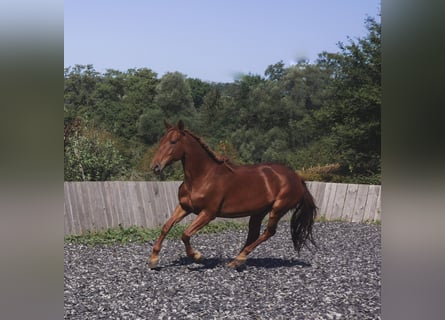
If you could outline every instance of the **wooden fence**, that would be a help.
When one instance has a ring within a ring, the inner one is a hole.
[[[154,227],[161,226],[171,214],[178,203],[177,192],[181,182],[177,181],[163,182],[147,182],[114,181],[110,182],[64,182],[64,235],[79,234],[89,230],[97,230],[117,227],[121,225],[125,227],[131,226]],[[375,221],[381,219],[381,186],[373,185],[341,184],[316,182],[307,182],[308,187],[314,197],[319,210],[319,217],[323,217],[328,220],[342,220],[356,222]],[[193,219],[193,215],[185,218],[183,223],[188,223]]]

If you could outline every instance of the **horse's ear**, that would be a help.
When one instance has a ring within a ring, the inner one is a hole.
[[[171,128],[173,126],[170,124],[164,119],[164,125],[167,130]]]
[[[179,120],[177,124],[178,129],[182,132],[184,129],[184,124],[182,120]]]

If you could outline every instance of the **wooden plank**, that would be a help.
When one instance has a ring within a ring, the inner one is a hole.
[[[164,222],[168,220],[171,216],[171,212],[173,212],[173,209],[171,209],[171,204],[169,203],[172,199],[169,199],[168,189],[168,184],[165,182],[161,182],[160,187],[160,191],[162,192],[161,201],[162,206],[161,217]]]
[[[75,197],[74,201],[76,202],[77,206],[79,218],[80,233],[82,233],[88,230],[91,230],[91,225],[89,222],[88,216],[86,212],[87,210],[88,203],[87,202],[88,200],[86,196],[83,191],[83,184],[79,182],[75,182],[74,181],[73,186]]]
[[[153,209],[154,215],[153,215],[155,222],[155,227],[163,225],[165,221],[162,217],[162,207],[161,200],[162,202],[160,187],[159,182],[154,182],[151,184],[152,188],[152,197]]]
[[[356,184],[348,184],[345,200],[345,203],[342,214],[341,219],[346,221],[350,221],[352,220],[352,216],[355,204],[355,199],[356,201],[358,190],[358,185]]]
[[[106,229],[110,228],[110,216],[108,208],[108,205],[106,201],[106,195],[105,182],[98,182],[96,186],[99,190],[100,200],[100,208],[102,216],[102,218],[103,228]]]
[[[74,234],[76,233],[75,226],[75,221],[73,217],[73,211],[70,199],[70,191],[69,193],[70,184],[66,182],[64,182],[64,202],[65,212],[64,219],[66,219],[69,227],[65,230],[65,234]]]
[[[119,225],[125,226],[126,224],[126,220],[124,216],[124,204],[122,198],[123,200],[123,190],[121,190],[121,187],[119,182],[113,182],[114,194],[114,198],[113,196],[112,200],[116,209],[118,224]]]
[[[154,208],[155,204],[154,204],[152,188],[152,183],[150,182],[145,182],[143,188],[141,189],[143,193],[144,198],[144,202],[146,206],[147,210],[146,218],[147,222],[147,226],[154,227],[156,226],[156,221]]]
[[[122,222],[122,220],[120,215],[121,207],[120,209],[119,196],[119,190],[118,186],[115,181],[111,181],[113,182],[107,182],[107,200],[108,204],[110,207],[110,213],[112,217],[113,223],[112,221],[113,228],[115,228],[119,226]]]
[[[121,199],[123,207],[123,211],[122,212],[125,219],[125,227],[129,227],[134,225],[135,223],[134,215],[130,195],[130,187],[131,189],[130,183],[124,183],[123,181],[118,183],[120,184],[122,198]]]
[[[361,222],[363,221],[364,211],[366,204],[369,188],[369,187],[370,186],[361,184],[358,187],[357,195],[352,215],[352,222]]]
[[[143,192],[144,200],[147,210],[147,216],[146,214],[147,223],[149,226],[154,227],[156,226],[156,221],[154,207],[155,206],[153,196],[152,183],[147,181],[144,185]]]
[[[137,202],[138,210],[138,225],[142,227],[147,227],[146,212],[146,207],[145,202],[142,195],[142,188],[143,190],[145,184],[142,182],[136,182],[135,185],[134,189],[134,193],[135,201]]]
[[[69,214],[67,206],[68,206],[66,202],[64,202],[64,234],[70,234],[71,232],[71,228]]]
[[[380,186],[377,199],[377,204],[375,213],[373,221],[381,221],[382,217],[381,216],[381,199],[382,189]]]
[[[331,183],[332,187],[331,189],[331,193],[328,198],[327,208],[327,212],[326,216],[329,220],[330,219],[333,214],[335,200],[336,196],[337,188],[337,184],[335,183]]]
[[[129,181],[127,185],[127,202],[129,213],[131,217],[131,226],[139,226],[140,224],[140,205],[137,200],[136,195],[136,185],[135,187],[136,182],[132,181]]]
[[[124,226],[127,227],[133,226],[135,223],[134,215],[130,196],[130,185],[127,181],[127,183],[123,182],[119,182],[119,184],[121,192],[122,212],[124,219]]]
[[[329,196],[331,194],[331,190],[332,190],[331,184],[326,184],[325,187],[325,191],[324,196],[319,206],[319,212],[318,210],[319,217],[326,217],[326,214]]]
[[[141,195],[140,189],[143,183],[139,182],[134,182],[133,195],[132,195],[135,208],[136,217],[137,225],[142,227],[146,224],[145,219],[145,209]]]
[[[176,207],[178,201],[176,195],[176,189],[174,183],[170,183],[172,184],[166,184],[166,191],[168,199],[168,206],[167,213],[168,217],[170,217],[174,211]]]
[[[156,209],[157,211],[157,202],[155,194],[155,187],[153,182],[147,182],[147,189],[148,205],[149,203],[151,209],[150,210],[151,214],[150,217],[151,223],[153,226],[157,226]]]
[[[68,184],[64,181],[64,234],[71,234],[75,233],[73,226],[72,209],[69,200],[68,188]]]
[[[156,187],[158,191],[158,193],[156,197],[157,209],[156,214],[158,223],[161,225],[162,224],[167,220],[165,216],[165,211],[166,213],[165,206],[166,208],[165,199],[165,195],[164,186],[163,182],[157,182]]]
[[[92,220],[91,213],[90,200],[90,196],[88,190],[88,182],[83,182],[85,183],[78,183],[78,186],[81,191],[80,192],[82,199],[82,203],[84,218],[84,226],[85,226],[87,230],[94,230],[94,224]]]
[[[325,191],[324,196],[319,214],[320,216],[324,216],[325,218],[329,219],[332,214],[332,205],[334,201],[335,197],[336,189],[336,184],[332,183],[326,183]]]
[[[79,214],[78,203],[76,200],[77,193],[75,192],[73,183],[69,183],[67,187],[68,191],[68,200],[70,204],[72,214],[74,230],[75,230],[75,234],[80,234],[81,232],[80,219]]]
[[[139,182],[134,182],[132,193],[132,198],[133,206],[135,209],[135,213],[137,226],[142,226],[146,223],[144,221],[145,219],[145,214],[144,209],[143,202],[140,195],[140,187],[141,183]]]
[[[329,216],[330,220],[336,220],[341,219],[345,202],[346,195],[348,184],[341,183],[337,184],[337,185],[335,201],[334,200],[333,206],[332,213],[330,217]]]
[[[326,190],[326,183],[317,182],[318,187],[315,195],[313,195],[315,199],[315,205],[318,207],[316,208],[320,208],[324,198]]]
[[[99,230],[99,218],[97,214],[96,205],[96,190],[94,187],[95,182],[86,182],[83,187],[87,200],[87,204],[86,208],[89,220],[91,224],[91,230]]]
[[[81,224],[81,206],[78,199],[78,193],[76,187],[75,189],[75,184],[70,184],[70,190],[71,188],[70,195],[70,200],[73,210],[73,218],[75,219],[76,233],[77,234],[83,233],[82,232],[83,228]]]
[[[116,228],[118,225],[118,214],[116,209],[116,205],[113,199],[114,199],[114,192],[115,188],[113,183],[108,181],[107,181],[103,183],[104,189],[104,198],[106,205],[106,212],[108,227],[111,228]]]
[[[374,218],[377,208],[377,204],[380,186],[374,185],[370,185],[369,187],[367,201],[364,209],[363,222],[370,222],[374,220]]]
[[[93,216],[96,228],[96,229],[100,230],[107,229],[108,226],[107,223],[105,211],[106,206],[104,200],[104,194],[103,196],[101,185],[103,185],[103,182],[91,182],[89,185],[91,197],[92,216]]]
[[[117,192],[117,197],[112,200],[115,201],[116,208],[118,209],[119,224],[125,227],[129,224],[128,223],[129,218],[128,218],[125,206],[125,189],[124,184],[120,183],[119,181],[115,181],[116,188]]]
[[[93,207],[94,197],[94,188],[91,187],[92,183],[93,182],[84,182],[86,183],[82,184],[83,193],[85,201],[84,202],[86,213],[90,222],[90,226],[89,230],[97,230],[96,222],[95,211]]]

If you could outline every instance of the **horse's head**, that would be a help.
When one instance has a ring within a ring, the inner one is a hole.
[[[151,165],[151,169],[155,172],[159,173],[167,166],[174,162],[182,159],[184,154],[184,150],[182,141],[185,135],[183,121],[179,120],[176,126],[173,126],[164,120],[164,124],[166,129],[165,135],[161,138],[159,147],[152,160]]]

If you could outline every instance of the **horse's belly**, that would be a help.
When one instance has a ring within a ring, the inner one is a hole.
[[[268,205],[268,206],[257,208],[256,209],[250,208],[246,208],[243,210],[238,211],[232,210],[234,211],[228,210],[222,210],[219,214],[218,216],[222,218],[238,218],[245,217],[270,211],[272,205]]]
[[[254,214],[258,213],[262,213],[270,210],[273,204],[273,199],[269,199],[268,197],[257,197],[243,196],[243,193],[235,197],[226,198],[221,207],[220,212],[220,216],[226,218],[232,218],[248,216]]]

